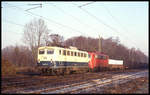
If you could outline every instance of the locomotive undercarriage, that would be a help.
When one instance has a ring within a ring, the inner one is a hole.
[[[86,66],[72,67],[74,66],[65,66],[63,67],[38,67],[38,71],[39,70],[41,75],[65,75],[75,73],[84,73],[89,71],[89,68]]]

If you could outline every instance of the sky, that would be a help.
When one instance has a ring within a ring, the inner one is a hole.
[[[2,17],[1,16],[2,30],[2,48],[5,48],[6,46],[13,45],[24,45],[23,41],[22,41],[24,25],[28,23],[35,18],[38,19],[40,18],[44,20],[49,29],[51,30],[50,33],[55,33],[60,35],[64,37],[65,40],[72,37],[81,35],[87,37],[99,38],[99,35],[105,39],[111,37],[115,38],[118,37],[120,41],[120,43],[124,45],[129,48],[133,47],[140,50],[145,53],[144,54],[148,55],[148,42],[149,44],[148,35],[148,2],[136,2],[127,1],[125,2],[101,2],[92,2],[88,1],[76,2],[71,1],[69,2],[56,1],[50,2],[42,1],[44,2],[24,2],[26,1],[14,2],[6,1],[1,3]],[[37,4],[42,4],[42,7],[38,7],[39,5]],[[27,10],[29,11],[24,11]]]

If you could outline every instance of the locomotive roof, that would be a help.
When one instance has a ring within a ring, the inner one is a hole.
[[[89,53],[93,53],[98,55],[102,55],[109,56],[107,55],[102,52],[87,52]]]
[[[79,49],[75,47],[69,46],[71,47],[67,47],[63,46],[65,47],[55,46],[42,46],[37,49],[50,48],[62,48],[67,49],[76,50],[80,51],[87,52],[87,51]]]

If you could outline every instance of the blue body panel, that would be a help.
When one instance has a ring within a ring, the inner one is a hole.
[[[36,64],[39,66],[54,66],[53,63],[52,63],[49,61],[39,61],[41,62]]]
[[[88,63],[84,62],[71,62],[59,61],[55,61],[56,67],[63,66],[88,66]],[[49,61],[39,61],[41,62],[36,64],[39,66],[47,66],[51,67],[55,65]]]

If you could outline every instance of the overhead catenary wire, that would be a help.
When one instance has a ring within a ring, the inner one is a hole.
[[[19,7],[15,6],[9,4],[9,7],[10,7],[20,10],[18,11],[22,11],[26,14],[31,16],[35,16],[33,17],[37,16],[39,17],[39,16],[27,11],[26,11],[23,9]],[[57,29],[59,29],[58,27]],[[42,17],[41,16],[41,18],[42,18]],[[8,6],[7,6],[7,7],[8,7]]]
[[[86,10],[80,7],[77,8],[79,8],[83,11],[89,15],[93,18],[95,19],[99,22],[113,30],[117,32],[118,32],[118,30],[105,23],[105,22],[97,17]]]
[[[29,14],[30,15],[32,12],[29,13]],[[72,30],[75,31],[77,30]],[[81,33],[84,34],[86,33]],[[39,14],[38,16],[40,16]],[[63,27],[65,27],[64,25]],[[24,9],[24,11],[25,11],[25,10]],[[33,15],[33,14],[32,13],[32,15]],[[35,15],[35,14],[34,13],[34,15]],[[41,15],[41,17],[42,17],[42,16]],[[103,22],[103,21],[102,20],[102,22]],[[55,24],[56,24],[56,23],[55,22]],[[62,26],[62,25],[61,24],[61,26]],[[66,28],[67,28],[67,27],[66,26]],[[69,27],[69,29],[70,29],[70,28]],[[116,32],[117,32],[117,31],[116,30]]]
[[[62,9],[51,3],[52,7],[53,6],[63,13],[68,16],[68,15],[75,19],[75,20],[79,22],[79,24],[82,24],[87,27],[87,26],[90,27],[91,27],[91,26],[81,21],[79,21],[81,20],[76,17],[66,12]],[[84,33],[85,34],[89,36],[91,35]]]
[[[24,13],[29,15],[32,16],[34,16],[28,13],[23,9],[19,7],[15,6],[11,4],[6,3],[4,4],[10,5],[6,7],[9,7],[14,8],[24,12]]]
[[[118,23],[118,26],[119,24],[126,33],[125,34],[125,35],[123,33],[124,37],[126,34],[126,38],[128,39],[129,37],[131,39],[128,34],[128,36],[127,37],[128,30],[121,24],[119,20],[116,20],[118,19],[114,16],[112,14],[108,8],[103,4],[103,6],[112,18],[112,19]],[[133,40],[131,40],[133,44],[134,43],[136,45],[134,41],[133,43]]]
[[[28,13],[31,15],[37,16],[45,19],[56,24],[69,29],[71,29],[71,30],[79,33],[84,35],[86,34],[81,32],[81,31],[78,30],[71,27],[57,22],[51,19],[42,16],[28,11],[26,11],[24,9],[21,8],[13,5],[13,6],[11,5],[11,7],[14,7],[20,10],[24,11]],[[10,5],[10,4],[9,4]]]
[[[38,7],[34,7],[26,10],[24,11],[28,11],[32,9],[39,8],[40,7],[41,9],[41,6],[36,6]]]
[[[35,5],[39,5],[42,6],[42,3],[38,3],[36,4],[27,4],[29,5],[33,5],[31,6]]]
[[[97,20],[95,21],[97,21],[108,27],[113,30],[117,32],[118,32],[117,29],[116,29],[105,23],[105,22],[94,15],[93,15],[86,10],[82,8],[81,9],[81,5],[80,7],[77,5],[73,3],[73,4],[86,13],[92,17],[93,18]]]
[[[84,6],[77,6],[79,5],[72,3],[75,5],[80,9],[89,15],[93,18],[97,20],[99,22],[106,26],[115,32],[118,32],[120,35],[120,33],[117,29],[112,27],[104,22],[104,21],[92,14],[86,10],[82,8]],[[134,42],[135,46],[137,45],[135,44]],[[127,36],[127,38],[128,38],[128,37]]]
[[[81,24],[87,27],[92,29],[93,30],[97,30],[95,28],[83,22],[78,18],[66,12],[62,9],[53,4],[52,3],[53,6],[65,14],[70,16],[75,19],[75,20],[79,22],[79,24]],[[88,33],[87,35],[89,35]],[[93,2],[92,1],[92,3],[93,3]]]
[[[80,7],[82,7],[90,4],[95,2],[97,1],[92,1],[94,2],[90,2],[79,6]]]
[[[19,26],[19,27],[23,27],[24,29],[24,25],[15,23],[11,21],[3,19],[4,22],[8,23]],[[22,34],[22,33],[15,32],[15,34],[23,35]],[[13,32],[14,34],[14,31],[10,31]]]
[[[33,5],[31,6],[35,5],[39,5],[39,6],[27,9],[24,11],[28,11],[32,9],[39,8],[39,7],[42,8],[42,3],[38,4],[27,4],[29,5]]]
[[[15,23],[15,22],[3,19],[3,21],[8,23],[13,24],[19,26],[24,27],[24,25]]]

